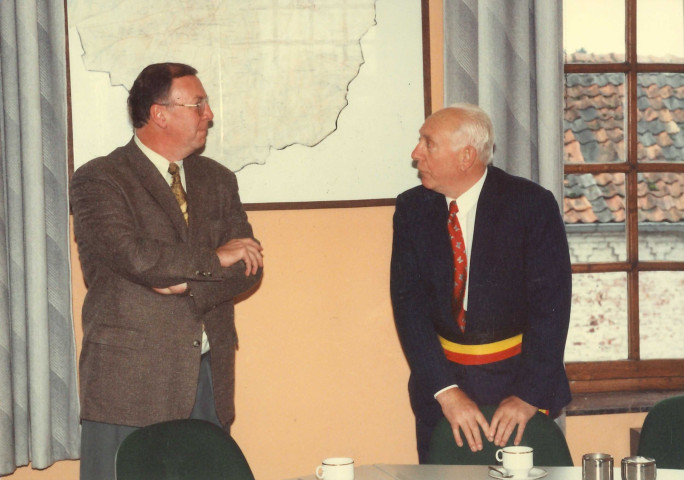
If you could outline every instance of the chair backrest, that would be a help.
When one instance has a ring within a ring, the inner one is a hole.
[[[638,455],[655,459],[657,468],[684,469],[684,395],[679,395],[660,401],[650,409],[644,421],[639,440]]]
[[[534,448],[534,464],[538,466],[573,466],[572,458],[564,434],[554,420],[539,411],[527,424],[520,444]],[[483,438],[483,450],[473,453],[465,442],[463,447],[458,447],[455,441],[451,427],[446,418],[442,418],[434,429],[431,439],[429,454],[429,464],[495,465],[497,463],[495,455],[499,447]],[[482,406],[481,411],[490,423],[497,406]],[[507,445],[512,445],[516,432],[515,429],[508,441]]]
[[[219,427],[207,421],[187,419],[169,421],[151,425],[135,431],[124,440],[119,447],[116,458],[116,480],[255,480],[250,468],[238,444]]]

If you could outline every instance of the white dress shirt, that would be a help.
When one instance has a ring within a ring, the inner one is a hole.
[[[466,272],[469,272],[470,266],[470,256],[477,210],[477,203],[484,183],[487,175],[486,169],[481,178],[470,188],[456,199],[450,197],[446,197],[447,207],[455,199],[458,207],[457,217],[464,238],[467,260]],[[467,274],[466,281],[463,304],[463,308],[467,313],[468,297],[468,288],[471,275]],[[459,386],[455,384],[444,388],[435,393],[435,397],[439,394],[449,389]]]

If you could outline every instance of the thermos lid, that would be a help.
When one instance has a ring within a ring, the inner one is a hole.
[[[588,460],[603,460],[612,459],[612,455],[605,453],[587,453],[583,455],[583,459]]]
[[[630,456],[632,457],[627,457],[622,460],[623,465],[624,464],[629,464],[648,465],[655,464],[655,460],[653,458],[640,456]]]

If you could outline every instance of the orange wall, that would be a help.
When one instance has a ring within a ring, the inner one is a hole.
[[[630,455],[630,438],[629,429],[634,428],[640,428],[647,413],[631,413],[627,414],[621,414],[578,416],[568,418],[566,436],[575,465],[580,465],[583,453],[597,452],[612,454],[615,460],[615,465],[618,466],[621,459]]]
[[[319,460],[329,456],[353,456],[359,464],[382,462],[415,462],[412,443],[412,419],[406,393],[408,370],[395,333],[389,296],[389,266],[391,246],[391,207],[255,213],[250,218],[265,247],[267,268],[261,288],[253,297],[240,304],[237,313],[240,338],[237,384],[237,418],[233,432],[260,479],[286,478],[313,471]]]
[[[232,431],[250,463],[258,480],[279,480],[312,473],[319,460],[328,456],[353,456],[358,464],[385,463],[417,463],[412,418],[406,388],[408,369],[394,330],[389,294],[389,271],[393,207],[251,212],[250,219],[265,248],[265,276],[257,293],[237,306],[237,324],[241,342],[237,362],[237,418]],[[618,459],[629,454],[629,428],[642,425],[643,414],[568,417],[568,439],[576,464],[580,464],[581,454],[591,451],[611,452]],[[441,10],[442,0],[431,0],[432,111],[442,107],[443,90]],[[43,471],[23,467],[7,478],[14,480],[78,480],[79,461],[62,461]],[[72,243],[75,330],[78,348],[81,342],[80,311],[85,292],[76,253]],[[407,151],[406,168],[410,165]]]

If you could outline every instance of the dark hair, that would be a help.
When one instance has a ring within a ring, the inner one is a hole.
[[[197,74],[197,70],[189,65],[177,63],[159,63],[146,66],[135,80],[130,90],[127,103],[130,117],[134,128],[139,128],[145,125],[149,119],[149,115],[150,107],[155,103],[166,102],[173,79],[185,76]]]

